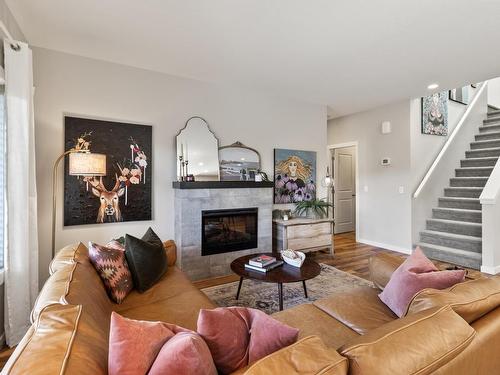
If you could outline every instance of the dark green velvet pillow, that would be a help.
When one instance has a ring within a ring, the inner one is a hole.
[[[135,288],[141,293],[152,287],[167,271],[167,257],[161,240],[150,227],[145,235],[140,239],[126,233],[125,240],[125,254],[127,261],[134,283]]]

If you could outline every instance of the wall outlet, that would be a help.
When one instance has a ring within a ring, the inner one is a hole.
[[[364,192],[368,192],[368,186],[365,185],[364,188]]]
[[[404,194],[405,191],[404,186],[399,186],[398,190],[399,192],[399,194]]]

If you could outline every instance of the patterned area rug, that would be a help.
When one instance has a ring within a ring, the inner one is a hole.
[[[283,288],[284,310],[297,305],[311,302],[328,296],[336,292],[344,292],[354,287],[363,286],[373,286],[372,282],[339,270],[334,267],[321,263],[321,271],[320,275],[306,282],[307,289],[309,298],[305,299],[302,283],[291,283],[283,284]],[[238,286],[238,282],[229,283],[213,287],[206,288],[201,290],[216,304],[221,307],[234,306],[240,306],[256,308],[270,314],[279,311],[278,292],[278,288],[277,284],[268,283],[245,279],[243,282],[239,300],[235,299]]]

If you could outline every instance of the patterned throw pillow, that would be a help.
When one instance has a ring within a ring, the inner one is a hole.
[[[104,284],[110,298],[115,302],[119,304],[123,301],[128,294],[133,288],[132,276],[129,269],[125,256],[125,249],[118,241],[114,240],[103,246],[89,241],[89,259],[99,274]]]

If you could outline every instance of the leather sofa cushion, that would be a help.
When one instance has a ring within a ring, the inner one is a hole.
[[[462,352],[472,341],[476,333],[474,329],[458,315],[449,306],[428,310],[396,320],[374,330],[358,338],[341,348],[340,353],[349,358],[350,375],[371,374],[383,375],[396,374],[430,374]]]
[[[337,375],[347,375],[348,364],[347,359],[341,356],[333,349],[326,346],[319,337],[313,336],[308,336],[289,346],[271,354],[264,358],[256,362],[245,370],[237,373],[247,375],[264,375],[287,374],[308,374]]]
[[[359,336],[356,332],[330,316],[312,304],[303,304],[276,313],[271,316],[277,320],[288,325],[299,329],[299,334],[298,338],[301,339],[313,335],[320,337],[323,342],[330,348],[337,349],[349,341]]]
[[[315,301],[314,305],[361,335],[368,333],[370,331],[396,319],[397,317],[378,297],[379,290],[371,287],[359,287],[347,292],[334,294],[329,297]]]
[[[97,319],[101,319],[109,321],[113,303],[112,303],[107,294],[103,284],[97,272],[87,258],[86,260],[75,263],[70,263],[60,267],[46,282],[36,300],[31,316],[31,322],[36,321],[39,313],[43,308],[51,304],[65,304],[82,305]]]
[[[103,375],[107,373],[108,335],[102,332],[97,333],[95,326],[99,323],[83,311],[83,306],[63,305],[52,305],[44,308],[40,313],[37,320],[11,356],[2,373],[13,375],[23,375],[27,374],[34,375],[59,374],[83,375],[88,374]]]
[[[442,290],[430,289],[424,289],[415,295],[409,305],[407,310],[406,315],[410,315],[433,307],[438,307],[447,305],[451,305],[454,311],[469,323],[473,322],[493,310],[500,306],[500,277],[495,277],[478,279],[457,284],[447,289]]]
[[[399,257],[383,253],[380,253],[371,257],[370,256],[369,264],[370,278],[374,285],[381,290],[383,290],[389,281],[391,277],[393,272],[403,263],[405,259],[403,257]]]
[[[88,257],[88,249],[84,244],[80,242],[66,246],[57,252],[54,258],[49,265],[49,275],[54,274],[57,270],[66,265],[74,263],[80,261],[85,261]]]
[[[139,293],[134,290],[129,294],[122,304],[113,306],[114,311],[130,319],[149,320],[159,320],[176,324],[192,330],[196,330],[196,324],[199,310],[203,308],[208,309],[216,307],[207,297],[194,286],[180,269],[174,266],[168,268],[167,272],[158,283],[144,293]]]

